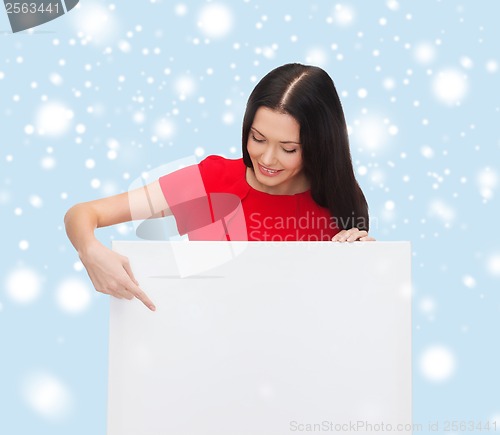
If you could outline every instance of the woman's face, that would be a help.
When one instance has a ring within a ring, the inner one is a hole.
[[[254,171],[247,171],[250,185],[258,190],[273,194],[280,194],[289,195],[302,192],[310,188],[303,171],[302,154],[302,147],[300,143],[300,127],[295,118],[288,114],[284,114],[262,106],[256,112],[247,142],[247,149],[253,165]]]

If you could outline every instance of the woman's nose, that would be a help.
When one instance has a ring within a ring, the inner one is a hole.
[[[275,160],[275,151],[273,146],[272,145],[268,145],[263,152],[262,157],[261,155],[261,160],[264,165],[272,167],[273,164]]]

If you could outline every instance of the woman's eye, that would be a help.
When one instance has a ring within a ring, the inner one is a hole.
[[[293,153],[297,151],[296,149],[289,150],[285,149],[282,150],[285,151],[287,153]]]
[[[262,143],[266,141],[263,139],[257,139],[252,133],[252,138],[255,142]]]

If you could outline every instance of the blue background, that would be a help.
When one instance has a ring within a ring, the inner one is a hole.
[[[108,297],[95,292],[64,231],[63,216],[72,204],[127,191],[131,181],[149,170],[182,157],[221,154],[234,158],[241,156],[241,122],[247,98],[258,80],[275,66],[294,61],[322,66],[332,77],[341,96],[351,135],[351,149],[356,174],[369,202],[373,236],[380,240],[408,240],[412,241],[414,296],[413,325],[414,369],[414,422],[425,425],[419,433],[444,433],[445,421],[496,422],[500,432],[500,297],[498,293],[500,273],[498,182],[500,145],[499,3],[494,1],[324,1],[220,1],[231,16],[225,24],[199,26],[203,6],[215,4],[198,1],[139,1],[129,2],[85,1],[66,15],[26,32],[11,34],[7,16],[0,11],[0,216],[2,221],[0,315],[0,433],[10,434],[104,434],[106,423]],[[112,239],[135,239],[131,223],[97,230],[98,239],[109,246]],[[85,300],[73,311],[57,301],[72,288]],[[16,297],[22,285],[36,289],[24,302]],[[440,420],[440,431],[426,429],[429,421]],[[43,392],[38,407],[31,400],[34,390]]]

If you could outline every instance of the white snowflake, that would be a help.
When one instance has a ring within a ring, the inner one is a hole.
[[[423,42],[416,45],[414,51],[414,56],[418,63],[422,64],[426,64],[430,63],[434,60],[436,56],[436,52],[435,47],[431,44],[427,42]]]
[[[36,412],[40,416],[50,421],[60,421],[66,419],[70,414],[73,408],[74,399],[68,387],[59,379],[54,375],[44,372],[32,373],[24,377],[21,387],[21,393],[28,406]]]
[[[475,278],[470,275],[465,275],[462,280],[464,285],[469,288],[473,288],[476,286],[476,282]]]
[[[352,7],[347,5],[337,4],[334,9],[334,22],[339,25],[343,27],[348,26],[354,21],[355,13]]]
[[[171,138],[175,131],[175,126],[173,122],[169,119],[163,118],[158,121],[155,126],[155,133],[159,138],[163,139],[167,139]]]
[[[9,273],[6,280],[6,290],[7,296],[15,302],[24,304],[33,302],[35,300],[39,297],[41,289],[41,278],[34,270],[26,268],[19,268]]]
[[[433,93],[439,101],[448,105],[453,105],[462,101],[462,99],[466,96],[468,89],[467,77],[464,74],[457,70],[451,69],[446,69],[438,72],[434,77],[432,84]]]
[[[233,26],[233,17],[231,12],[228,7],[224,6],[225,5],[214,3],[216,4],[209,4],[203,7],[199,13],[198,26],[204,35],[210,38],[220,38],[226,36],[231,30]]]
[[[327,61],[327,56],[326,51],[319,47],[315,47],[310,49],[309,49],[307,53],[306,54],[305,60],[307,64],[310,64],[321,67],[326,65]]]
[[[387,128],[384,126],[384,122],[382,118],[376,115],[368,115],[363,117],[359,120],[355,120],[352,130],[353,137],[362,149],[373,151],[380,150],[387,142],[389,136]]]
[[[62,103],[53,102],[45,104],[38,109],[36,116],[36,121],[35,123],[39,134],[57,137],[63,135],[69,128],[74,113]]]
[[[187,6],[185,4],[181,3],[175,6],[175,11],[176,15],[181,16],[183,16],[187,14],[188,10]]]
[[[433,314],[436,308],[436,304],[435,300],[431,297],[427,296],[427,297],[422,298],[419,304],[419,307],[422,312],[426,314]]]
[[[112,40],[115,35],[117,35],[118,24],[112,13],[99,3],[92,1],[88,1],[82,3],[77,13],[69,14],[77,34],[83,45],[92,42],[98,45],[106,44]]]
[[[487,260],[486,266],[488,271],[491,275],[496,277],[500,277],[500,254],[492,254]]]
[[[175,85],[175,90],[181,100],[184,100],[195,92],[196,88],[196,84],[194,80],[189,76],[182,76],[176,80]]]
[[[76,314],[84,311],[88,309],[91,299],[91,292],[88,286],[82,280],[75,278],[68,278],[61,282],[56,289],[56,295],[55,295],[57,304],[62,311],[71,314]]]
[[[445,201],[438,199],[433,200],[429,203],[428,210],[430,216],[435,217],[442,221],[447,227],[452,224],[455,218],[456,214],[455,210],[448,204]]]
[[[426,348],[420,357],[419,363],[421,374],[428,380],[432,382],[442,382],[448,380],[455,374],[456,368],[456,358],[452,351],[447,347],[440,345],[436,345]]]
[[[490,167],[486,167],[479,172],[477,176],[477,184],[479,189],[480,195],[484,198],[482,199],[488,200],[492,198],[494,194],[494,191],[497,186],[498,181],[498,177],[496,173]]]

